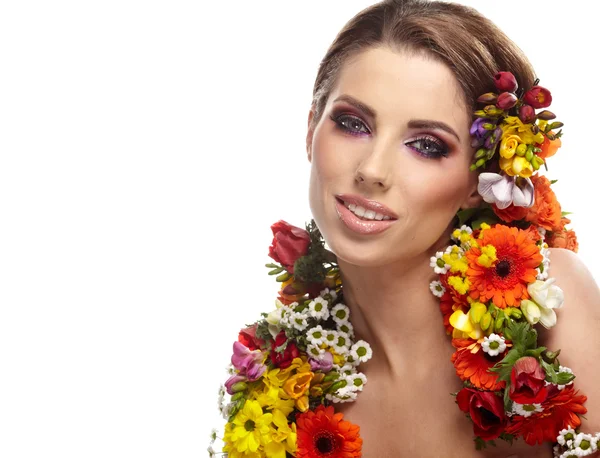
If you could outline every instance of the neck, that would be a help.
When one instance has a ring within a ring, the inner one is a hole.
[[[439,307],[439,299],[432,294],[429,288],[430,282],[437,278],[429,264],[431,254],[423,253],[419,258],[383,266],[365,268],[339,261],[343,287],[344,302],[349,307],[351,320],[355,332],[356,340],[363,339],[369,343],[373,351],[373,357],[365,366],[371,373],[376,372],[391,377],[405,377],[408,372],[415,375],[417,371],[428,371],[432,369],[426,365],[424,360],[439,361],[439,359],[423,358],[424,353],[435,353],[437,357],[445,355],[449,347]]]

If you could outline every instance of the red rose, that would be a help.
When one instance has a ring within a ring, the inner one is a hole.
[[[282,345],[286,342],[287,338],[284,331],[281,331],[271,343],[271,350],[270,357],[272,362],[275,366],[279,368],[284,369],[290,366],[294,358],[299,357],[300,355],[299,351],[294,342],[288,342],[287,346],[283,352],[276,352],[274,349]]]
[[[506,418],[502,399],[490,391],[480,391],[469,388],[463,388],[457,395],[456,400],[460,409],[464,412],[470,415],[474,425],[474,434],[485,440],[491,440],[497,438],[504,430],[506,423]]]
[[[257,325],[255,324],[240,331],[238,337],[238,341],[240,342],[250,350],[253,351],[261,348],[261,345],[265,342],[260,339],[256,337],[256,329]]]
[[[281,220],[271,226],[272,231],[274,236],[272,244],[269,248],[269,256],[277,262],[283,265],[290,274],[293,274],[293,269],[295,261],[299,258],[307,254],[310,241],[310,236],[306,230],[293,226]]]
[[[534,86],[524,94],[523,99],[526,104],[530,105],[535,108],[544,108],[549,107],[552,101],[552,97],[550,91],[540,86]]]
[[[545,384],[545,373],[536,358],[529,356],[520,358],[516,361],[512,369],[511,376],[511,383],[509,395],[510,399],[520,404],[531,404],[544,402],[548,393]]]
[[[494,77],[494,83],[496,87],[499,91],[514,92],[518,89],[518,84],[514,76],[511,72],[506,72],[502,71],[497,73]]]

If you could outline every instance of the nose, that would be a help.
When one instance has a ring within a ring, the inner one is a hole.
[[[358,184],[364,186],[382,190],[390,187],[392,174],[393,160],[396,156],[398,152],[396,150],[397,146],[393,143],[380,141],[375,143],[372,147],[371,151],[366,154],[356,170],[355,179]]]

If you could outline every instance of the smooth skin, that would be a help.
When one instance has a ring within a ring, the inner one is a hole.
[[[462,385],[450,361],[453,349],[442,324],[438,299],[430,293],[429,284],[436,277],[429,265],[429,258],[448,245],[453,217],[458,210],[477,206],[481,201],[477,188],[477,172],[468,171],[474,151],[470,144],[470,117],[455,77],[445,65],[429,57],[377,46],[363,51],[344,64],[318,124],[311,130],[313,110],[308,114],[307,153],[311,166],[309,199],[313,216],[328,246],[337,256],[343,279],[345,301],[350,309],[356,337],[370,342],[374,357],[361,367],[368,378],[367,386],[355,402],[336,405],[348,420],[361,426],[364,457],[418,456],[423,457],[552,457],[550,445],[532,448],[520,440],[511,447],[503,442],[482,452],[474,451],[472,424],[457,407],[450,393],[458,391]],[[600,384],[596,381],[600,356],[600,293],[589,272],[574,253],[554,248],[550,273],[565,293],[565,307],[559,311],[558,325],[548,334],[541,333],[540,341],[550,348],[562,348],[561,363],[572,368],[577,376],[577,387],[587,394],[589,413],[583,427],[588,432],[600,431]],[[388,230],[376,235],[360,235],[348,229],[337,215],[335,194],[356,194],[388,205],[399,217]],[[414,120],[430,120],[446,125],[445,129],[408,126]]]

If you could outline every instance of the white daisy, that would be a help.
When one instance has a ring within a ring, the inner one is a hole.
[[[348,352],[352,342],[348,334],[340,331],[337,331],[338,334],[336,342],[332,345],[337,354],[343,355]]]
[[[311,343],[307,345],[307,351],[308,355],[312,357],[313,359],[317,359],[325,353],[325,350],[321,348],[317,345]]]
[[[324,333],[324,340],[322,341],[328,345],[333,347],[337,341],[339,333],[337,331],[331,330],[325,330]]]
[[[430,289],[433,294],[437,297],[441,298],[442,297],[446,290],[440,281],[432,281],[430,284]]]
[[[597,446],[596,442],[591,434],[580,433],[575,437],[574,444],[574,450],[580,454],[579,456],[585,456],[590,455],[597,450]]]
[[[307,340],[314,345],[320,345],[324,343],[326,334],[327,331],[323,329],[321,325],[318,325],[307,331],[306,336]]]
[[[543,408],[542,408],[541,404],[521,404],[514,402],[512,406],[512,412],[518,415],[521,415],[525,417],[529,417],[534,413],[543,412]]]
[[[354,336],[354,330],[352,324],[348,321],[337,326],[337,330],[346,334],[351,338],[355,337]]]
[[[289,318],[290,325],[294,328],[299,331],[305,330],[308,326],[307,316],[300,312],[291,312]]]
[[[369,344],[363,340],[358,340],[351,348],[350,354],[358,365],[361,362],[367,362],[372,356],[372,350]]]
[[[496,356],[501,353],[505,351],[506,347],[505,339],[503,337],[493,333],[488,336],[484,337],[484,341],[481,345],[484,352],[485,352],[491,356]]]
[[[332,289],[326,288],[320,292],[320,296],[327,300],[331,302],[335,301],[337,298],[337,293]]]
[[[311,301],[308,307],[308,314],[312,317],[318,320],[326,320],[329,316],[328,301],[322,297],[318,297]]]
[[[351,375],[356,373],[356,370],[354,366],[350,364],[347,363],[342,366],[337,371],[340,375],[345,376]]]
[[[451,266],[446,264],[442,257],[444,253],[442,252],[437,252],[436,255],[430,258],[430,265],[434,270],[435,274],[446,274]]]
[[[569,427],[569,428],[561,430],[558,435],[556,439],[559,444],[563,446],[570,447],[572,444],[575,438],[575,431],[574,429]]]
[[[347,386],[353,391],[362,391],[363,388],[367,381],[367,377],[362,373],[356,373],[345,377],[348,385]]]
[[[331,309],[331,315],[333,319],[337,324],[338,326],[348,322],[350,313],[349,308],[344,304],[340,303],[336,305]]]

